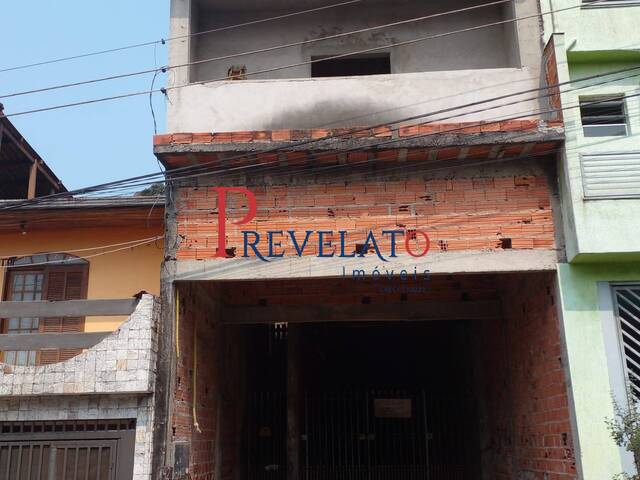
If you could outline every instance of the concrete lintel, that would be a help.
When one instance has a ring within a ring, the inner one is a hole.
[[[563,130],[554,128],[543,131],[520,132],[522,131],[447,134],[446,133],[396,139],[391,143],[387,143],[385,138],[329,138],[317,141],[287,142],[228,142],[158,145],[153,148],[156,155],[230,152],[262,152],[268,150],[280,149],[290,151],[317,151],[359,149],[377,149],[436,148],[456,146],[492,145],[507,144],[552,142],[565,140]]]
[[[403,269],[411,276],[416,270],[419,274],[427,270],[432,274],[452,274],[505,273],[547,271],[556,271],[557,253],[552,250],[493,250],[491,251],[471,251],[436,253],[430,253],[423,258],[399,257],[383,263],[375,254],[360,258],[338,258],[292,257],[273,260],[267,263],[255,258],[241,258],[199,261],[195,260],[177,261],[173,281],[183,281],[244,280],[306,278],[326,278],[346,276],[352,277],[354,270],[364,270],[367,276],[376,268],[384,275],[393,270],[393,275],[400,275]]]

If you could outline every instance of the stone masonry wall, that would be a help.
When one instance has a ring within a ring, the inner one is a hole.
[[[133,314],[114,332],[94,347],[67,361],[44,366],[28,367],[0,366],[0,422],[17,421],[129,419],[136,419],[134,463],[134,480],[150,480],[154,406],[153,393],[157,347],[157,328],[160,310],[160,302],[150,295],[144,295]]]

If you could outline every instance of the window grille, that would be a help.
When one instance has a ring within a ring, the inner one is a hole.
[[[614,293],[615,311],[618,322],[620,342],[626,376],[631,393],[638,398],[640,398],[640,284],[636,285],[615,286],[613,289]]]

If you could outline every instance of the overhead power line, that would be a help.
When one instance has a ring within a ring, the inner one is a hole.
[[[62,194],[57,194],[46,196],[0,208],[0,210],[15,208],[22,206],[45,202],[62,196],[87,194],[142,185],[147,179],[151,184],[153,179],[160,175],[156,172],[151,174],[142,175],[125,179],[84,188]],[[431,112],[394,121],[389,123],[395,124],[411,119],[426,117],[491,102],[532,92],[550,89],[565,85],[569,83],[577,83],[637,69],[637,68],[625,69],[612,72],[588,76],[568,82],[560,83],[514,93]],[[376,128],[374,125],[369,127],[357,128],[338,135],[330,136],[317,139],[300,141],[285,147],[276,147],[259,152],[252,152],[253,155],[287,151],[308,144],[316,143]],[[182,178],[175,174],[190,173],[197,170],[206,170],[207,163],[195,166],[180,167],[171,171],[174,178]],[[229,170],[238,170],[256,167],[253,165],[247,165],[238,167],[216,171],[207,171],[203,174],[210,175],[218,173],[229,173]],[[225,160],[230,161],[235,159],[246,158],[248,154],[241,154]],[[485,109],[499,108],[501,105]],[[592,86],[587,84],[584,88]],[[467,111],[460,115],[468,114]],[[615,78],[609,81],[619,80]],[[407,139],[412,137],[403,137]]]
[[[286,65],[269,68],[244,74],[247,76],[251,76],[308,65],[324,61],[338,59],[387,49],[416,43],[477,30],[544,16],[550,14],[550,12],[539,13],[515,18],[442,33],[389,44],[322,58]],[[6,117],[12,117],[44,112],[90,104],[127,98],[161,92],[161,93],[197,85],[205,85],[224,81],[228,81],[228,77],[215,78],[217,79],[194,82],[157,89],[153,89],[117,95],[40,108],[7,114]],[[583,7],[579,5],[556,10],[555,13]],[[181,65],[183,67],[194,64],[194,61]],[[598,3],[605,0],[598,0],[591,3]]]
[[[270,52],[283,49],[351,36],[368,32],[426,20],[448,15],[456,14],[509,2],[514,0],[496,0],[491,2],[449,11],[417,17],[395,22],[327,36],[320,37],[284,44],[236,53],[179,64],[108,76],[87,80],[57,85],[0,95],[0,99],[4,99],[14,97],[79,86],[154,73],[164,72],[170,70],[235,58]],[[229,80],[227,76],[213,81]],[[265,72],[261,71],[247,74],[252,75]]]
[[[116,248],[93,254],[83,256],[79,256],[68,259],[56,260],[39,262],[35,262],[30,264],[21,264],[20,267],[31,267],[52,264],[60,264],[69,263],[78,259],[88,259],[110,254],[134,248],[158,241],[164,237],[164,235],[163,235],[141,240],[136,243],[132,243],[122,247]],[[3,268],[7,268],[7,266],[2,266]]]
[[[344,6],[361,2],[363,0],[349,0],[343,2],[299,11],[270,17],[238,24],[216,28],[190,34],[180,35],[173,37],[128,45],[76,55],[64,57],[4,68],[0,69],[0,73],[30,68],[95,56],[112,53],[149,46],[164,44],[169,42],[186,38],[229,30],[297,16],[316,12]]]

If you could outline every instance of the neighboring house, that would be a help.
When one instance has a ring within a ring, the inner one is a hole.
[[[567,259],[558,266],[563,325],[572,394],[579,471],[585,480],[607,479],[620,472],[635,473],[632,454],[615,446],[604,420],[614,418],[614,397],[623,409],[627,403],[626,386],[632,385],[633,395],[637,396],[640,382],[640,225],[638,214],[640,207],[640,76],[640,2],[633,0],[606,0],[592,4],[583,0],[582,8],[566,11],[559,10],[581,5],[581,0],[541,0],[543,11],[554,11],[544,21],[545,37],[555,44],[560,82],[571,81],[570,88],[585,87],[575,91],[561,93],[562,106],[580,105],[580,109],[564,111],[566,142],[558,166]],[[616,75],[579,82],[582,77],[622,70]]]
[[[469,1],[365,2],[290,16],[297,9],[323,6],[326,2],[172,0],[170,64],[196,63],[173,72],[170,87],[190,83],[188,88],[168,88],[168,134],[155,136],[155,153],[168,169],[167,220],[162,287],[163,309],[154,448],[154,471],[175,479],[371,479],[388,478],[507,479],[520,478],[565,480],[577,478],[556,293],[556,267],[564,255],[555,161],[565,136],[561,117],[550,109],[557,97],[514,94],[556,82],[553,43],[543,50],[537,0],[493,4],[372,31],[371,27],[478,5]],[[299,42],[286,48],[230,59],[234,53]],[[189,37],[193,33],[270,18],[259,24]],[[301,40],[364,29],[360,34],[301,44]]]
[[[0,477],[14,480],[39,479],[114,479],[149,479],[156,340],[160,270],[163,254],[163,226],[164,204],[162,197],[133,197],[82,199],[69,196],[24,205],[24,198],[40,199],[52,193],[65,193],[66,189],[6,118],[0,118],[0,195],[7,197],[0,200],[0,457]]]

